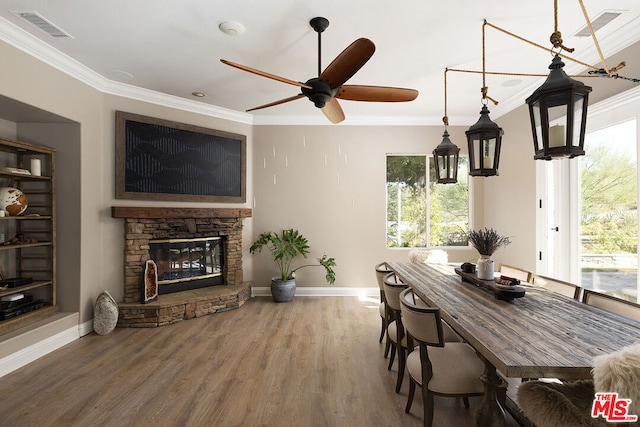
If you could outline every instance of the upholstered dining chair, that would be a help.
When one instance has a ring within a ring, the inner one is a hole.
[[[610,295],[590,290],[584,289],[583,294],[582,301],[586,304],[604,309],[611,312],[639,321],[640,321],[640,304],[639,304]]]
[[[407,348],[407,341],[405,332],[402,321],[399,296],[401,292],[409,286],[408,284],[401,282],[397,276],[393,272],[386,275],[383,280],[384,291],[386,296],[387,308],[390,315],[387,327],[387,339],[391,346],[388,368],[390,371],[397,353],[398,359],[398,372],[395,390],[398,394],[403,381]]]
[[[386,299],[384,291],[384,277],[390,273],[392,273],[392,271],[385,262],[383,262],[376,265],[375,267],[377,282],[379,287],[380,297],[379,312],[381,319],[381,330],[379,338],[380,344],[386,334],[387,326],[389,322],[389,314],[387,308]],[[385,345],[384,357],[386,358],[388,355],[390,347],[390,343],[387,338]]]
[[[574,299],[580,299],[581,291],[581,287],[575,284],[568,282],[544,276],[538,275],[534,275],[532,283],[533,285],[545,288],[564,295]]]
[[[498,271],[502,274],[509,277],[515,278],[522,281],[531,283],[534,275],[532,272],[522,268],[508,265],[504,264],[500,264]]]
[[[410,380],[410,387],[405,412],[409,413],[413,402],[416,384],[422,387],[424,414],[424,425],[429,427],[433,425],[434,403],[434,395],[462,397],[465,407],[469,406],[468,396],[481,396],[484,392],[484,383],[479,379],[484,369],[484,364],[478,357],[474,349],[466,343],[458,342],[445,342],[439,307],[427,307],[414,304],[414,296],[412,288],[407,288],[399,294],[403,322],[407,332],[409,346],[419,345],[407,355],[406,365]]]

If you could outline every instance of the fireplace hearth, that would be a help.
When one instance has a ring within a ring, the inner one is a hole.
[[[242,220],[251,216],[251,209],[241,208],[168,208],[112,207],[112,217],[124,219],[125,228],[123,302],[119,303],[119,317],[118,326],[152,327],[239,307],[250,297],[251,283],[243,282],[242,263]],[[153,259],[158,266],[159,294],[158,301],[143,305],[144,265],[148,259]],[[165,255],[160,255],[159,249],[166,249]]]

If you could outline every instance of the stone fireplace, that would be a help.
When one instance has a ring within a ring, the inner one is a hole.
[[[243,208],[156,208],[134,207],[112,207],[112,217],[124,219],[125,242],[124,249],[124,261],[123,302],[119,303],[119,315],[118,326],[127,327],[155,327],[239,307],[250,297],[251,283],[243,282],[242,261],[242,218],[251,217],[251,209]],[[198,241],[202,239],[207,240],[219,239],[222,253],[221,272],[217,280],[209,285],[197,286],[193,289],[179,289],[166,292],[158,296],[158,300],[147,304],[142,304],[144,263],[151,258],[150,249],[154,242],[179,241]]]

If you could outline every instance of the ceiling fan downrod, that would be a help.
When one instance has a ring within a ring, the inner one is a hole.
[[[313,29],[318,33],[318,78],[322,72],[321,63],[321,33],[329,26],[329,22],[326,18],[322,17],[315,17],[310,20],[310,24]]]

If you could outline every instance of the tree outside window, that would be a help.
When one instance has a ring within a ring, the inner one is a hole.
[[[468,242],[466,238],[469,220],[468,169],[468,160],[461,157],[459,163],[458,184],[435,184],[435,168],[433,158],[422,155],[387,155],[387,247],[467,246]]]
[[[638,218],[638,197],[636,147],[636,119],[605,128],[587,135],[585,146],[586,155],[581,158],[581,256],[582,286],[588,289],[593,289],[637,302]]]

